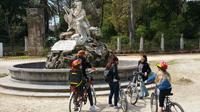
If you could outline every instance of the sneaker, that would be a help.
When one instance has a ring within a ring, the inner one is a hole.
[[[117,104],[120,109],[121,107],[123,106],[119,103]]]
[[[107,105],[110,107],[111,107],[115,106],[112,104]]]
[[[139,96],[139,99],[143,99],[143,96]]]
[[[79,108],[76,106],[74,107],[74,111],[78,111]]]
[[[101,109],[95,105],[94,105],[90,107],[90,111],[93,112],[99,111]]]
[[[114,109],[120,109],[120,107],[118,106],[114,106]]]
[[[149,93],[145,94],[145,97],[148,97],[149,95]]]

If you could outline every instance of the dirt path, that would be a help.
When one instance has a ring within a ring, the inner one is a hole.
[[[152,65],[154,65],[155,61],[162,60],[167,60],[169,63],[169,72],[171,73],[173,81],[173,91],[174,95],[172,98],[172,100],[177,102],[181,104],[185,110],[185,112],[200,112],[200,107],[199,109],[200,101],[200,80],[199,82],[200,76],[200,54],[185,54],[183,55],[163,55],[149,56],[149,60],[151,63],[153,71],[156,71],[156,68]],[[4,95],[0,94],[0,112],[67,112],[68,110],[68,99],[66,98],[39,98],[27,97],[23,97]],[[150,112],[150,109],[149,98],[144,99],[146,100],[139,100],[139,102],[135,105],[137,106],[130,106],[130,108],[129,112]],[[118,112],[118,111],[112,108],[107,107],[107,96],[97,97],[98,105],[102,110],[102,112]],[[121,59],[138,60],[140,56],[120,56],[119,58]],[[84,107],[84,110],[87,111],[89,106],[88,105]],[[10,66],[14,63],[8,63],[6,62],[8,66]],[[1,70],[2,64],[1,62],[0,71],[1,73]],[[5,66],[4,69],[8,69]]]

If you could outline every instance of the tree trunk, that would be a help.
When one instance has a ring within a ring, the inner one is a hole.
[[[47,38],[49,31],[49,14],[47,9],[48,5],[48,0],[40,0],[40,7],[41,5],[44,9],[44,15],[45,29],[45,37],[43,38]]]
[[[130,48],[133,48],[134,43],[135,31],[135,23],[134,12],[134,8],[133,4],[134,0],[129,0],[130,4],[130,19],[129,32],[129,36]]]
[[[102,0],[102,4],[101,15],[100,27],[101,29],[103,25],[104,15],[104,2],[105,4],[104,0]]]
[[[11,26],[8,20],[8,16],[6,14],[5,16],[5,25],[8,33],[8,37],[10,41],[10,49],[12,53],[13,56],[14,54],[13,55],[14,51],[14,46],[13,43],[14,45],[13,39],[11,33],[11,27],[9,26]]]

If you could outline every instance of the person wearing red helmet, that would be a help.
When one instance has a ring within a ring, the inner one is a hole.
[[[77,88],[80,84],[81,85],[83,78],[83,76],[81,68],[81,61],[77,59],[78,60],[74,60],[71,65],[72,66],[70,72],[69,73],[69,77],[70,85],[75,85]]]
[[[158,69],[158,70],[157,74],[155,74],[148,78],[145,82],[146,83],[150,83],[154,81],[156,83],[157,87],[158,88],[160,92],[159,97],[159,108],[160,106],[159,112],[164,112],[164,109],[163,111],[165,97],[170,94],[172,89],[171,82],[171,77],[169,73],[167,72],[168,66],[168,64],[164,61],[160,61],[160,63],[156,64],[156,65]]]
[[[77,99],[80,94],[80,96],[83,95],[83,92],[84,80],[85,82],[81,68],[81,61],[77,59],[73,61],[72,61],[71,65],[71,69],[69,73],[69,76],[70,88],[76,88],[77,90],[77,94],[75,94],[75,98],[74,102],[75,106],[74,111],[77,111],[78,107],[78,104],[76,104]]]
[[[160,106],[159,112],[164,112],[164,109],[163,111],[165,97],[170,94],[172,89],[171,82],[171,77],[169,73],[167,72],[168,66],[168,64],[164,61],[159,62],[161,63],[156,64],[156,65],[158,69],[157,75],[155,79],[155,82],[160,92],[159,97],[159,108]]]

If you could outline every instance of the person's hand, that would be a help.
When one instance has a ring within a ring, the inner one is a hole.
[[[147,71],[146,73],[145,71],[144,76],[147,77],[148,73],[147,75]]]
[[[92,66],[91,71],[95,72],[93,71],[96,71],[96,69],[97,68],[93,67]]]

